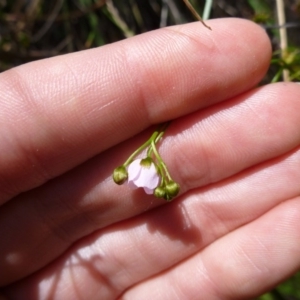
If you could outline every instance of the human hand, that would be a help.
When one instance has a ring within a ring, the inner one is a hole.
[[[235,19],[220,19],[209,22],[213,30],[209,31],[197,23],[163,29],[100,48],[23,65],[0,75],[0,154],[0,238],[0,281],[3,295],[13,299],[53,299],[246,299],[261,294],[298,270],[300,266],[300,133],[300,87],[295,84],[273,84],[254,89],[268,68],[271,50],[268,39],[263,30],[251,22]],[[181,194],[170,203],[145,194],[139,190],[132,191],[126,185],[116,186],[110,174],[136,148],[151,135],[151,126],[174,118],[160,145],[160,152],[171,174],[181,187]]]

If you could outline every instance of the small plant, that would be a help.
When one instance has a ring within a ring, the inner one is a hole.
[[[164,134],[169,123],[164,123],[158,127],[158,128],[147,141],[131,154],[127,160],[120,166],[115,169],[113,173],[113,179],[116,184],[122,184],[127,182],[129,186],[134,189],[139,188],[143,188],[146,194],[152,194],[156,197],[165,199],[166,201],[170,201],[179,194],[180,185],[173,180],[165,164],[158,151],[156,146]],[[142,159],[136,159],[136,156],[147,149],[146,157]]]

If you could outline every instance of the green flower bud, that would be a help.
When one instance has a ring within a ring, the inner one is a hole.
[[[113,173],[113,179],[116,184],[120,185],[124,183],[127,179],[128,178],[128,174],[126,169],[123,165],[116,168]]]
[[[157,187],[154,191],[154,196],[158,198],[164,198],[166,193],[165,189],[162,187]]]
[[[152,158],[151,157],[147,157],[143,159],[142,159],[140,163],[141,166],[149,169],[153,163],[155,165]]]
[[[180,190],[180,188],[179,184],[173,181],[169,181],[171,182],[167,183],[165,189],[167,194],[170,198],[170,200],[176,196],[177,196]],[[168,200],[167,198],[166,200]]]

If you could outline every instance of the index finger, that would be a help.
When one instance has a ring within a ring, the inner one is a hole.
[[[100,48],[44,60],[18,67],[0,75],[0,102],[2,107],[0,113],[0,188],[1,192],[0,203],[21,192],[37,186],[83,162],[98,153],[132,136],[151,125],[181,116],[211,104],[224,100],[247,90],[259,82],[268,67],[270,55],[270,46],[267,36],[261,28],[249,21],[234,19],[211,20],[212,32],[197,23],[163,29],[145,34],[117,43]]]

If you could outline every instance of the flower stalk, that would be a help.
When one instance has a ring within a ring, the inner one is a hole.
[[[156,146],[163,136],[170,122],[167,122],[160,125],[150,138],[131,154],[124,164],[116,168],[113,173],[113,178],[114,182],[120,185],[126,181],[131,188],[143,188],[146,194],[152,194],[158,198],[162,198],[169,202],[178,195],[180,188],[179,184],[172,179],[167,167],[159,153]],[[137,159],[135,157],[147,148],[146,157],[142,159]]]

